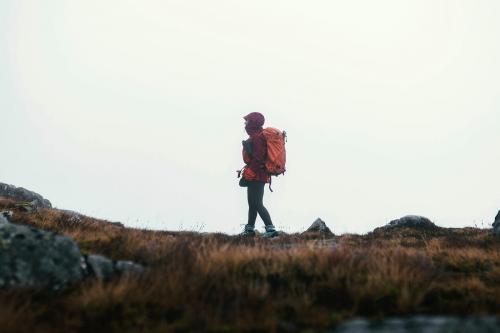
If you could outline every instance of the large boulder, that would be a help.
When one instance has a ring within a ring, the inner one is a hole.
[[[44,231],[31,227],[3,222],[0,226],[0,288],[7,287],[19,287],[46,288],[54,290],[58,290],[80,281],[84,276],[86,265],[77,245],[71,238]]]
[[[99,255],[93,255],[83,256],[77,245],[71,238],[42,230],[32,227],[10,223],[4,213],[0,213],[0,288],[13,287],[59,290],[78,282],[88,277],[94,277],[101,280],[109,280],[127,273],[139,274],[145,271],[145,267],[130,261],[114,261]]]
[[[41,195],[21,187],[15,187],[15,186],[3,183],[0,183],[0,197],[4,197],[13,199],[17,201],[29,202],[33,206],[39,208],[52,208],[52,205],[49,200],[45,199]]]
[[[399,228],[409,228],[423,230],[437,230],[440,228],[434,224],[431,220],[425,217],[416,215],[408,215],[401,218],[391,221],[386,225],[382,227],[374,229],[375,232],[380,231],[384,231]]]
[[[313,223],[304,233],[319,233],[323,235],[333,235],[333,234],[324,221],[320,218],[317,218]]]
[[[495,235],[500,235],[500,211],[499,211],[495,218],[495,220],[493,224],[493,231]]]

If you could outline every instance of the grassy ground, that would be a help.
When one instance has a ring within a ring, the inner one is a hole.
[[[0,291],[0,327],[2,332],[188,332],[199,331],[222,332],[300,332],[310,328],[319,331],[334,326],[341,321],[356,316],[379,318],[387,316],[415,314],[482,315],[500,315],[500,239],[490,235],[489,231],[474,228],[426,230],[399,229],[367,235],[346,235],[325,239],[318,235],[286,235],[273,240],[255,239],[245,240],[222,234],[208,234],[149,231],[124,228],[103,221],[87,218],[80,222],[72,220],[70,215],[53,210],[43,210],[36,213],[16,212],[14,221],[67,235],[75,239],[84,253],[99,253],[115,259],[133,260],[148,266],[149,272],[141,277],[126,277],[110,282],[88,281],[60,294],[49,294],[43,291]],[[0,210],[14,208],[14,202],[0,199]]]

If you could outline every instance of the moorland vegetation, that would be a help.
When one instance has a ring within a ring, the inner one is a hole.
[[[217,234],[139,230],[84,216],[76,218],[71,213],[48,208],[27,211],[20,208],[19,203],[10,199],[0,199],[0,210],[13,210],[12,222],[31,226],[69,236],[75,240],[83,253],[97,253],[116,260],[132,260],[148,268],[143,275],[127,275],[108,281],[91,279],[60,292],[43,290],[11,289],[0,290],[0,327],[2,332],[193,332],[197,331],[220,332],[300,332],[306,329],[324,330],[352,317],[378,318],[416,314],[465,315],[500,315],[500,238],[492,234],[491,230],[475,228],[445,229],[392,228],[363,235],[284,234],[274,239],[248,238]]]

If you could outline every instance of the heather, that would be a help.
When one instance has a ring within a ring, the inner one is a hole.
[[[474,228],[446,229],[393,228],[362,235],[348,235],[327,236],[317,233],[283,235],[273,239],[252,238],[246,239],[235,236],[189,232],[152,231],[126,228],[120,225],[88,217],[76,219],[70,213],[51,209],[24,212],[15,200],[1,199],[0,210],[14,210],[13,221],[73,237],[83,253],[100,254],[116,260],[132,260],[148,268],[143,275],[128,275],[109,281],[91,279],[60,292],[41,290],[0,290],[0,326],[3,332],[189,332],[198,331],[221,332],[281,332],[322,331],[333,328],[342,321],[355,317],[379,318],[419,314],[438,315],[500,315],[500,237],[493,236],[490,230]]]

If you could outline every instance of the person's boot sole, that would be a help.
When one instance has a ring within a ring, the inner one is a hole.
[[[250,237],[254,237],[257,235],[254,233],[252,234],[240,234],[237,236],[245,238]]]
[[[265,234],[261,237],[266,238],[274,238],[279,236],[278,232],[275,231],[275,232],[272,233],[272,235],[265,236],[267,235]]]

